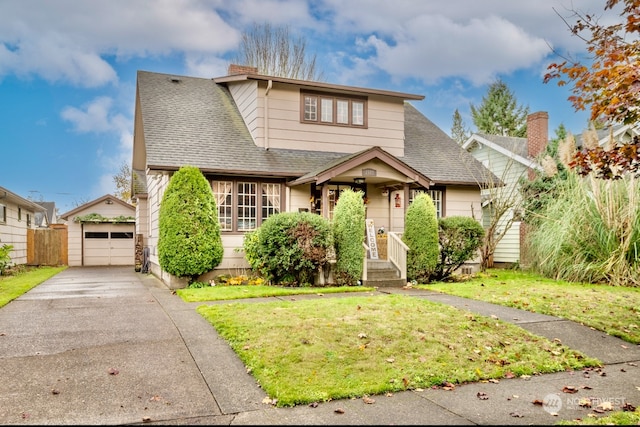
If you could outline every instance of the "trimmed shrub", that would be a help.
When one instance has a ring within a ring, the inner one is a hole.
[[[0,247],[0,275],[3,275],[5,271],[9,268],[11,264],[11,260],[10,253],[13,249],[13,245],[5,244]]]
[[[245,235],[243,246],[246,258],[253,270],[265,277],[270,283],[293,286],[313,285],[315,272],[327,262],[327,250],[331,244],[331,239],[329,222],[323,217],[307,212],[286,212],[272,215],[256,230]]]
[[[405,228],[402,238],[403,242],[409,247],[409,251],[407,255],[407,276],[408,280],[414,280],[423,283],[428,283],[435,271],[438,260],[439,251],[438,242],[438,223],[436,211],[434,204],[430,196],[426,193],[419,193],[414,199],[407,209],[405,217]]]
[[[362,276],[365,253],[362,245],[364,241],[365,231],[365,209],[363,199],[364,194],[361,190],[356,192],[350,189],[346,189],[341,192],[335,206],[332,226],[333,230],[334,244],[336,256],[335,281],[337,285],[357,285]]]
[[[459,216],[453,216],[439,219],[439,243],[440,249],[439,260],[433,275],[433,280],[443,280],[449,277],[453,272],[467,261],[475,257],[482,243],[484,235],[484,230],[481,224],[475,219],[471,217]]]
[[[159,224],[158,253],[160,265],[163,270],[177,277],[187,277],[190,283],[200,275],[211,270],[221,263],[223,250],[216,204],[209,184],[198,168],[191,166],[183,166],[172,176],[162,199],[159,214]]]

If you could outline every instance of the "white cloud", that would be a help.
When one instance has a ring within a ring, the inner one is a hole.
[[[117,81],[116,72],[105,58],[125,59],[133,56],[140,57],[167,55],[175,52],[220,55],[234,48],[239,40],[239,31],[226,23],[215,9],[221,5],[218,1],[182,0],[133,1],[123,0],[96,1],[74,0],[40,1],[4,0],[0,3],[0,77],[10,74],[14,74],[25,77],[36,76],[55,82],[61,81],[84,87],[93,87]]]

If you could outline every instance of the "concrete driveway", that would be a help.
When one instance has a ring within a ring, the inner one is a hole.
[[[3,374],[0,383],[0,424],[123,424],[153,422],[228,424],[235,413],[263,408],[264,394],[235,355],[209,324],[195,312],[194,307],[183,302],[152,276],[136,273],[132,267],[99,267],[95,268],[69,268],[0,309],[0,363]]]

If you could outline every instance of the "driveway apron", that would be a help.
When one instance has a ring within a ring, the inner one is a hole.
[[[0,309],[0,360],[3,374],[0,383],[0,424],[122,424],[176,420],[227,423],[232,418],[225,415],[259,408],[264,395],[236,358],[227,357],[230,349],[192,308],[181,302],[155,278],[135,273],[132,267],[88,267],[67,269]]]

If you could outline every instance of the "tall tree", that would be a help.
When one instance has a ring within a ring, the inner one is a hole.
[[[451,131],[451,138],[460,144],[462,144],[468,139],[469,135],[469,131],[464,122],[460,113],[458,109],[455,109],[453,116],[453,121]]]
[[[572,34],[585,42],[589,53],[588,64],[562,57],[564,61],[551,64],[544,78],[545,83],[555,79],[560,87],[571,82],[573,95],[568,98],[577,111],[584,110],[589,106],[592,123],[603,119],[611,123],[637,124],[640,119],[640,0],[607,0],[604,10],[609,10],[620,4],[625,6],[620,14],[624,21],[605,26],[600,24],[598,16],[582,13],[573,9],[575,24],[571,25],[565,20]],[[574,159],[570,166],[576,168],[577,172],[584,175],[594,171],[598,177],[605,179],[618,179],[628,172],[640,175],[640,138],[636,137],[631,143],[614,145],[606,149],[599,146],[583,149],[575,154]]]
[[[316,55],[306,56],[306,40],[302,37],[295,38],[291,36],[288,26],[278,26],[274,27],[268,23],[260,24],[254,23],[250,29],[242,33],[240,48],[234,60],[238,64],[256,67],[261,74],[297,79],[317,81],[322,79],[322,72],[316,69]]]
[[[479,132],[495,135],[521,137],[526,137],[526,120],[529,113],[529,106],[518,105],[515,95],[503,81],[499,79],[493,83],[488,88],[487,95],[483,97],[481,104],[476,108],[472,103],[470,106],[473,120]]]
[[[116,191],[114,195],[119,199],[129,203],[131,202],[132,171],[129,163],[123,162],[120,167],[119,171],[112,177],[113,181],[116,186]]]

